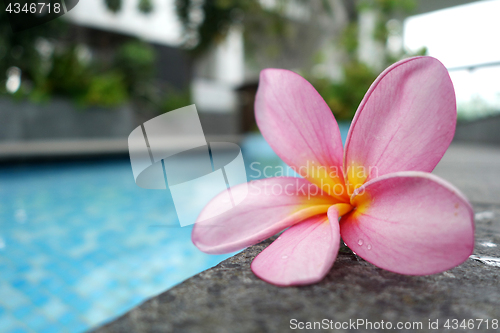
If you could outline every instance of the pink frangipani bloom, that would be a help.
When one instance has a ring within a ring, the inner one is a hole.
[[[202,216],[211,216],[226,204],[222,195],[216,197],[205,207],[193,229],[192,240],[199,249],[208,253],[229,253],[257,243],[285,229],[277,239],[254,259],[250,268],[261,279],[279,286],[301,285],[319,282],[329,272],[336,258],[341,238],[359,256],[378,267],[401,274],[425,275],[443,272],[464,262],[472,252],[474,244],[473,210],[465,197],[452,185],[430,173],[445,153],[454,135],[456,123],[456,106],[454,89],[446,68],[436,59],[429,57],[414,57],[396,63],[385,70],[373,83],[359,106],[349,131],[344,151],[338,126],[330,109],[312,85],[299,75],[287,70],[271,69],[262,70],[255,105],[256,120],[263,136],[281,159],[304,178],[274,177],[250,182],[248,186],[231,187],[233,197],[248,195],[243,202],[225,213],[206,220]]]

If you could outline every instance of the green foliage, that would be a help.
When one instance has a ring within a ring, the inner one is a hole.
[[[45,66],[40,66],[32,73],[33,81],[23,79],[23,84],[14,97],[18,98],[26,97],[35,102],[43,102],[49,100],[51,96],[60,96],[72,99],[81,106],[92,106],[115,107],[137,97],[138,86],[147,85],[152,76],[153,65],[156,57],[154,49],[149,45],[140,41],[131,41],[120,47],[111,64],[99,62],[85,62],[79,59],[77,47],[73,45],[58,48],[46,61]],[[48,70],[43,70],[43,67],[48,67]],[[32,84],[32,89],[26,89]]]
[[[358,26],[357,22],[350,22],[346,27],[343,32],[340,39],[340,44],[341,46],[349,56],[353,58],[357,56],[356,54],[358,47]]]
[[[417,4],[416,0],[361,0],[357,2],[358,12],[367,9],[376,9],[385,15],[392,15],[398,12],[404,14],[409,14],[415,10]]]
[[[404,55],[398,55],[394,56],[388,55],[387,58],[387,63],[390,64],[394,63],[402,59],[403,58],[417,56],[423,56],[427,55],[428,51],[426,47],[422,47],[414,52],[406,52],[402,54]]]
[[[113,67],[117,71],[123,74],[124,82],[128,93],[140,109],[150,110],[154,112],[162,112],[162,97],[164,93],[161,88],[161,84],[153,80],[154,65],[156,60],[156,52],[153,46],[142,41],[135,40],[126,43],[121,46],[117,52]]]
[[[389,33],[386,24],[393,16],[402,16],[407,15],[414,11],[416,7],[416,0],[363,0],[358,2],[358,11],[361,11],[369,9],[376,10],[379,16],[376,25],[374,33],[374,38],[379,41],[386,43]]]
[[[172,88],[169,88],[160,106],[160,111],[163,113],[175,110],[176,109],[192,104],[190,90],[188,89],[184,90],[180,90]]]
[[[85,97],[84,95],[83,103],[86,105],[96,105],[108,107],[113,107],[124,103],[128,98],[126,87],[124,83],[123,77],[120,73],[111,72],[107,73],[95,75],[91,78]]]
[[[237,1],[226,0],[222,1],[214,0],[206,0],[199,5],[190,0],[177,0],[177,11],[186,31],[185,46],[192,48],[193,53],[198,54],[202,53],[207,50],[214,41],[220,41],[227,33],[228,29],[232,22],[231,14],[232,10],[238,8]],[[201,24],[197,24],[195,20],[202,20]],[[204,17],[197,17],[197,15],[203,15]],[[191,14],[194,10],[196,14]]]
[[[35,102],[43,102],[49,100],[51,96],[57,96],[69,98],[73,100],[78,104],[82,106],[88,106],[93,105],[107,107],[114,107],[125,103],[130,97],[124,77],[123,71],[106,69],[103,70],[102,65],[95,63],[87,63],[83,62],[79,59],[77,49],[73,44],[55,51],[48,61],[50,69],[46,72],[40,69],[36,72],[33,89],[31,90],[26,89],[26,84],[22,85],[20,90],[15,94],[18,98],[24,96]]]
[[[267,36],[278,36],[282,39],[286,37],[287,29],[287,19],[282,15],[288,0],[276,0],[274,10],[268,10],[262,6],[260,1],[250,0],[207,0],[203,1],[193,0],[176,0],[176,6],[177,14],[183,25],[184,33],[184,45],[195,56],[200,55],[207,51],[211,46],[223,40],[226,36],[231,26],[236,25],[242,25],[245,36],[245,45],[247,50],[253,48],[253,40],[249,36],[258,36],[264,34]],[[271,53],[275,52],[276,45],[271,45],[270,50]]]
[[[25,30],[17,33],[13,33],[5,9],[4,2],[0,2],[0,83],[5,79],[5,74],[9,68],[14,66],[20,68],[23,74],[23,78],[33,81],[37,75],[37,72],[40,66],[41,58],[35,46],[37,39],[51,37],[56,38],[65,32],[67,25],[64,21],[57,19],[38,26],[35,28]]]
[[[365,10],[374,10],[377,14],[378,19],[375,26],[373,38],[384,46],[386,44],[390,33],[387,27],[387,22],[392,18],[398,15],[406,15],[414,9],[416,4],[414,0],[362,0],[357,2],[356,11],[354,16],[341,34],[338,44],[348,57],[348,60],[342,65],[343,76],[343,80],[339,82],[334,82],[328,79],[320,79],[310,78],[311,83],[315,86],[327,103],[338,120],[350,120],[354,115],[357,108],[365,94],[380,72],[357,60],[358,42],[358,17],[361,12]],[[421,49],[413,55],[403,51],[399,54],[395,55],[386,51],[384,55],[384,67],[385,67],[405,57],[426,54],[426,49]]]
[[[122,4],[121,0],[104,0],[104,1],[106,5],[109,10],[116,13],[117,12],[121,9]]]
[[[152,4],[151,0],[139,0],[138,8],[141,12],[145,13],[149,13],[152,12],[153,8],[153,4]]]
[[[153,11],[154,7],[152,1],[153,0],[136,0],[137,2],[137,9],[143,13],[149,13]],[[122,6],[122,0],[103,0],[107,8],[111,11],[115,13],[119,12],[121,10]]]
[[[90,79],[89,70],[78,58],[75,47],[71,46],[53,54],[51,61],[51,69],[44,78],[39,79],[39,87],[47,93],[63,96],[69,96],[76,99],[80,99],[86,93]]]
[[[350,120],[354,115],[356,110],[368,88],[376,78],[378,73],[376,73],[363,63],[356,61],[352,61],[343,68],[345,79],[341,82],[333,82],[327,79],[315,80],[310,78],[310,80],[329,106],[337,119],[338,120]]]
[[[116,69],[123,73],[128,91],[132,93],[137,85],[142,84],[152,76],[156,55],[154,48],[150,45],[141,41],[133,40],[122,45],[119,49],[116,55],[115,65]]]
[[[258,49],[266,54],[269,59],[279,57],[283,50],[283,40],[295,38],[290,32],[290,27],[298,23],[286,17],[286,7],[290,3],[285,0],[277,0],[271,8],[264,7],[262,1],[236,0],[176,0],[177,13],[183,25],[186,41],[185,46],[190,47],[195,55],[199,55],[210,49],[211,46],[224,38],[230,26],[235,25],[243,26],[245,46],[248,55],[255,44],[263,44]],[[353,0],[343,2],[348,13],[347,17],[349,21],[340,35],[333,42],[337,48],[343,51],[344,57],[342,65],[343,79],[339,82],[326,78],[319,79],[312,76],[308,78],[325,99],[338,119],[351,119],[364,95],[379,73],[377,69],[372,68],[358,61],[358,50],[359,16],[362,11],[371,10],[376,11],[377,19],[373,38],[384,47],[390,35],[396,33],[386,25],[390,19],[396,17],[403,17],[411,12],[416,6],[416,0]],[[318,12],[318,4],[323,12],[332,17],[334,8],[329,0],[321,0],[320,4],[307,1],[303,1],[304,5],[309,6]],[[383,61],[384,67],[410,54],[402,52],[396,55],[386,51]],[[318,53],[312,63],[322,64],[324,60]]]
[[[135,40],[129,41],[122,45],[109,61],[95,58],[92,62],[83,60],[76,45],[68,42],[65,38],[67,23],[58,19],[18,33],[13,33],[8,20],[3,4],[0,4],[0,94],[7,94],[5,87],[5,74],[10,67],[19,67],[22,73],[21,86],[11,97],[18,99],[28,98],[35,102],[46,102],[53,96],[60,96],[72,99],[81,106],[93,105],[112,107],[122,104],[132,99],[142,98],[144,87],[150,87],[156,55],[154,48],[147,43]],[[103,0],[110,10],[115,12],[120,10],[122,5],[121,0]],[[151,0],[137,0],[139,9],[143,12],[149,12],[153,9]],[[47,53],[40,49],[40,42],[49,48]]]

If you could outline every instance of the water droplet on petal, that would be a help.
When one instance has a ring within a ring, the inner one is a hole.
[[[361,239],[358,240],[358,245],[361,246],[363,245],[363,240]]]
[[[283,254],[282,259],[286,259],[289,257],[286,255],[284,255]]]
[[[369,243],[367,246],[368,251],[369,249],[370,251],[372,247]]]

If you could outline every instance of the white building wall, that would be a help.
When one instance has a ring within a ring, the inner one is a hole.
[[[374,34],[378,18],[376,10],[364,10],[359,14],[358,47],[358,59],[372,68],[380,71],[383,69],[384,51],[384,46],[374,38]]]
[[[216,46],[197,66],[197,70],[201,75],[193,80],[192,91],[194,102],[199,108],[200,112],[225,113],[230,113],[235,111],[237,107],[237,98],[235,89],[243,83],[245,74],[244,47],[242,30],[236,27],[230,31],[225,41]]]

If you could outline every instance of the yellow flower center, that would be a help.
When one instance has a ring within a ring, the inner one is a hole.
[[[368,172],[364,166],[353,163],[351,165],[347,166],[346,179],[345,183],[341,184],[344,193],[341,195],[335,195],[334,197],[341,202],[332,205],[337,209],[339,218],[351,212],[356,215],[364,213],[367,209],[371,200],[370,195],[366,192],[361,192],[352,199],[351,197],[355,190],[361,187],[365,183],[368,176]],[[342,183],[341,178],[336,178],[335,183]]]
[[[307,204],[298,208],[297,213],[303,218],[327,213],[329,208],[334,206],[338,212],[339,218],[349,213],[356,214],[361,214],[366,211],[371,200],[367,192],[362,192],[357,195],[351,200],[351,197],[355,190],[361,187],[366,181],[368,177],[368,171],[364,166],[353,163],[347,167],[347,171],[344,176],[342,173],[338,174],[333,172],[325,167],[314,165],[309,165],[309,167],[301,170],[300,174],[321,189],[328,196],[320,198],[310,198]]]

